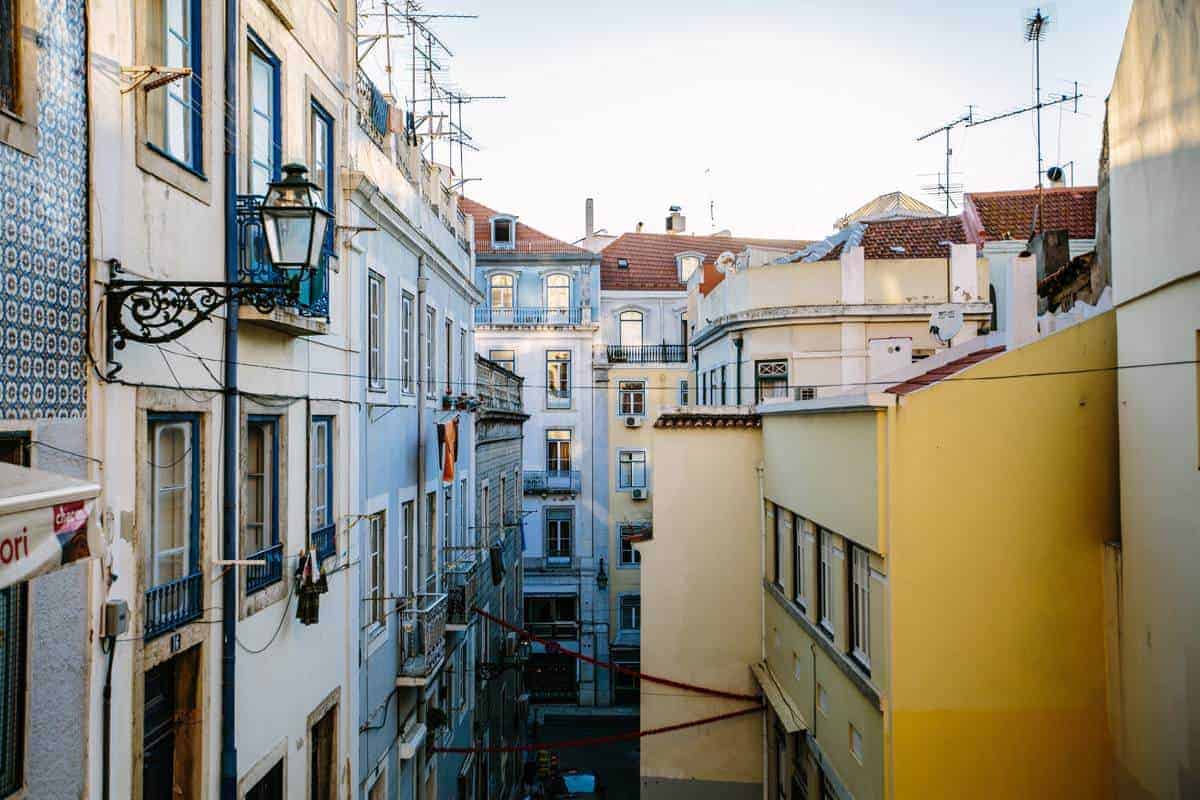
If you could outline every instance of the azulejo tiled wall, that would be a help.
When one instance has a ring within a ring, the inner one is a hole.
[[[39,0],[39,29],[33,41],[38,48],[38,79],[40,90],[37,155],[33,158],[0,142],[0,313],[0,417],[11,419],[82,417],[85,410],[85,303],[87,243],[87,136],[84,3],[79,0]]]

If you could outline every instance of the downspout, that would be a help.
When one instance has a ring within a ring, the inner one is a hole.
[[[767,540],[765,520],[765,468],[761,462],[755,468],[759,492],[760,562],[760,584],[765,581],[766,569],[766,550]],[[764,800],[770,796],[768,752],[771,745],[769,736],[770,730],[768,722],[769,713],[762,715],[762,758],[763,796]],[[760,661],[765,664],[767,657],[765,622],[766,591],[760,585],[758,593],[760,598]],[[740,340],[734,339],[738,344],[739,361],[738,400],[740,406]]]
[[[226,282],[238,282],[238,234],[236,216],[238,81],[238,51],[240,14],[238,0],[225,0],[224,129],[225,261]],[[238,407],[238,331],[239,301],[235,297],[227,304],[224,335],[224,374],[225,396],[223,406],[223,539],[222,556],[226,559],[237,558],[237,494],[238,472],[237,436],[239,430]],[[222,800],[236,800],[237,791],[236,710],[236,684],[237,569],[226,568],[222,578],[222,654],[220,796]]]
[[[744,341],[743,337],[740,333],[732,338],[736,351],[736,405],[742,406],[742,354]]]
[[[419,543],[427,523],[422,524],[426,506],[424,474],[425,464],[425,397],[428,389],[425,385],[425,368],[424,359],[427,346],[425,330],[427,317],[425,306],[428,280],[425,274],[425,256],[419,253],[417,265],[417,288],[416,317],[414,324],[417,330],[416,379],[417,394],[416,401],[416,425],[417,429],[416,448],[417,491],[414,505],[415,511],[415,543],[418,554],[421,550]],[[416,593],[422,593],[429,575],[421,575]],[[437,554],[432,552],[430,562],[436,570]],[[420,575],[419,567],[413,574]],[[430,548],[437,542],[430,542]]]

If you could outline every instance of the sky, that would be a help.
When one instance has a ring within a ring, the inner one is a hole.
[[[453,52],[442,80],[471,95],[505,95],[504,102],[476,102],[466,107],[465,126],[482,149],[466,156],[467,195],[568,242],[583,237],[585,198],[595,198],[597,227],[616,233],[630,231],[642,220],[648,231],[662,231],[668,206],[681,205],[693,234],[729,228],[736,235],[815,239],[829,234],[836,218],[882,193],[900,189],[940,209],[945,202],[922,191],[944,167],[945,136],[915,142],[917,137],[973,110],[977,119],[1032,103],[1033,49],[1023,38],[1023,21],[1034,7],[1020,2],[865,2],[861,0],[690,0],[609,0],[603,3],[523,0],[423,0],[428,10],[480,15],[476,20],[440,20],[434,26]],[[1095,184],[1104,106],[1119,55],[1131,0],[1061,0],[1043,7],[1053,18],[1041,50],[1043,95],[1071,93],[1076,80],[1084,97],[1078,103],[1041,112],[1045,166],[1073,161],[1076,185]],[[1032,113],[952,133],[954,181],[971,191],[1029,188],[1037,182]],[[396,62],[407,64],[407,40],[394,44]],[[396,67],[398,85],[408,77]]]

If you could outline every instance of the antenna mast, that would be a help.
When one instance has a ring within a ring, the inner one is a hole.
[[[945,216],[950,217],[950,206],[953,205],[952,194],[956,189],[962,189],[962,184],[951,184],[951,159],[953,152],[950,137],[951,130],[962,124],[972,125],[974,105],[969,105],[966,114],[942,126],[917,137],[916,142],[920,142],[944,132],[945,138],[945,181],[939,174],[937,185],[930,187],[925,187],[926,191],[939,195],[944,195],[945,201]]]

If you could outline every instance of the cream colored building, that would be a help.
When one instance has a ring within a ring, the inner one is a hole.
[[[1100,209],[1107,205],[1111,214],[1101,220],[1102,230],[1111,225],[1111,265],[1118,339],[1119,385],[1121,538],[1110,580],[1113,615],[1110,701],[1120,797],[1176,800],[1200,796],[1200,566],[1200,412],[1200,368],[1200,279],[1196,254],[1200,249],[1200,229],[1195,223],[1200,194],[1200,5],[1176,0],[1136,0],[1107,106],[1107,187],[1102,164]]]

